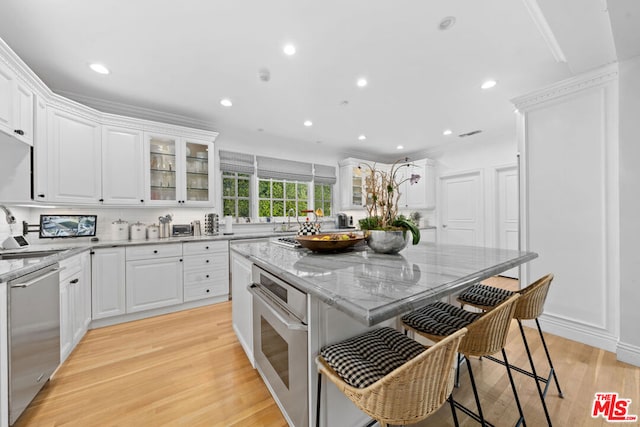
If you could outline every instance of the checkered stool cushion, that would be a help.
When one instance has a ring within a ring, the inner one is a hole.
[[[425,351],[425,347],[392,328],[384,327],[351,338],[341,342],[324,347],[320,353],[327,363],[346,383],[358,388],[363,388],[367,387],[416,356]]]
[[[464,303],[486,307],[493,307],[499,304],[511,296],[513,292],[507,290],[481,284],[476,284],[458,296],[458,300]]]
[[[418,330],[431,335],[442,336],[450,335],[471,323],[478,318],[480,314],[467,311],[443,302],[436,302],[416,310],[402,317],[402,321],[413,329]]]

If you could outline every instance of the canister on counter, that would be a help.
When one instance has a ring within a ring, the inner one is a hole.
[[[135,222],[137,223],[132,224],[130,233],[131,239],[132,241],[145,240],[146,238],[146,229],[145,224],[144,224],[140,222]]]
[[[128,222],[120,219],[112,222],[111,229],[112,240],[129,240],[129,226]]]
[[[152,240],[153,239],[159,239],[159,226],[156,224],[152,224],[147,227],[147,229],[148,239]]]

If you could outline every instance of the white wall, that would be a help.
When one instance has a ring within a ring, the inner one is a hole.
[[[514,101],[522,114],[520,150],[522,156],[521,169],[523,225],[521,236],[525,249],[539,253],[539,258],[531,262],[525,270],[525,279],[530,282],[547,273],[555,275],[541,319],[546,331],[615,352],[619,334],[619,245],[618,206],[617,67],[610,66],[561,82]]]
[[[620,111],[619,118],[620,172],[619,180],[620,184],[620,341],[618,345],[617,353],[620,360],[640,366],[640,311],[637,306],[640,301],[640,268],[638,244],[640,240],[640,196],[639,192],[640,176],[640,145],[637,140],[640,130],[640,57],[620,63],[619,68]]]

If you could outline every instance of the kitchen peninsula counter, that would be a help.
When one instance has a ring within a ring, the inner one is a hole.
[[[459,291],[486,278],[493,276],[536,258],[536,253],[500,249],[437,244],[424,244],[408,247],[397,255],[377,254],[364,245],[342,253],[315,253],[305,249],[292,249],[268,242],[243,243],[239,242],[230,246],[233,251],[280,278],[368,326],[384,321]]]

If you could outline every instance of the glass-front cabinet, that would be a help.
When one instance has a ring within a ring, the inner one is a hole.
[[[363,206],[366,195],[365,184],[364,180],[366,170],[361,170],[361,160],[352,158],[348,158],[339,162],[340,171],[341,201],[341,209],[346,210],[361,210]]]
[[[148,200],[150,204],[159,205],[176,205],[213,206],[213,173],[213,143],[180,137],[147,133],[145,135],[148,172],[147,176]]]

